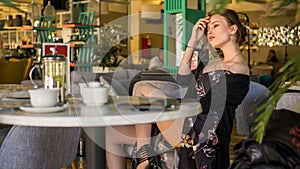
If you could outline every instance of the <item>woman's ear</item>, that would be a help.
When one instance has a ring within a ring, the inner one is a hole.
[[[232,25],[230,26],[231,28],[230,34],[233,35],[237,32],[238,26],[236,25]]]

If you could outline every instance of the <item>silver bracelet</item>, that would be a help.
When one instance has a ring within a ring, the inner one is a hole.
[[[195,47],[187,45],[187,48],[193,48],[191,49],[195,50]]]

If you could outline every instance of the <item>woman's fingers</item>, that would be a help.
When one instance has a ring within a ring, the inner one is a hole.
[[[209,23],[209,17],[207,17],[199,19],[195,26],[201,30],[203,30],[204,31],[207,26],[207,23]]]
[[[195,45],[199,39],[203,36],[205,29],[207,26],[208,21],[209,23],[209,18],[211,17],[204,17],[206,18],[202,18],[197,21],[193,28],[192,35],[189,42],[189,46],[195,46]]]

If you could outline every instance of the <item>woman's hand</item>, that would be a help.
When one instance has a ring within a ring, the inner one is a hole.
[[[196,44],[200,39],[203,35],[205,31],[206,27],[207,29],[207,25],[209,22],[209,18],[210,18],[208,15],[207,17],[199,19],[194,26],[192,32],[192,34],[188,43],[188,46],[195,47]]]

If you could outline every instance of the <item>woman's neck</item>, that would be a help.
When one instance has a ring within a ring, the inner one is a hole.
[[[230,48],[230,46],[226,48],[223,48],[221,49],[223,53],[224,57],[224,61],[230,61],[236,58],[237,58],[238,55],[241,55],[241,52],[238,46],[233,47],[232,45]]]

